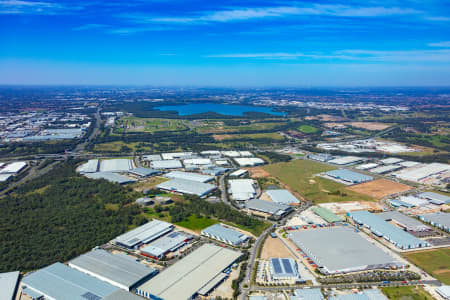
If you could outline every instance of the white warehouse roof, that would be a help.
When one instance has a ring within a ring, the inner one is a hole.
[[[234,179],[232,180],[228,180],[229,186],[229,190],[231,194],[232,199],[241,201],[251,199],[256,195],[256,191],[254,187],[254,180],[252,179]]]
[[[157,188],[169,191],[182,193],[195,195],[199,196],[203,196],[207,194],[216,189],[216,186],[212,184],[204,183],[196,181],[189,180],[177,178],[178,179],[172,179],[168,181],[159,184],[155,187]]]
[[[164,175],[165,177],[173,179],[183,179],[188,180],[205,183],[209,181],[214,180],[214,176],[205,175],[196,173],[179,171],[173,171]]]
[[[239,166],[254,166],[264,164],[264,160],[260,158],[254,157],[247,157],[245,158],[234,158],[234,159]]]
[[[266,193],[269,196],[273,202],[287,204],[296,204],[300,203],[300,201],[286,189],[279,189],[275,190],[267,190]]]
[[[27,166],[27,163],[25,162],[12,162],[14,163],[9,163],[7,166],[0,170],[0,174],[9,173],[17,173]]]
[[[155,160],[157,161],[152,161],[151,164],[152,168],[157,169],[175,169],[182,168],[182,164],[181,163],[179,160]]]
[[[129,159],[105,159],[107,160],[102,160],[100,166],[100,171],[103,172],[124,172],[128,171],[133,168],[133,164],[131,160]]]
[[[154,220],[119,236],[113,240],[116,244],[119,244],[129,248],[132,248],[144,243],[148,243],[153,240],[171,231],[174,226],[170,223],[158,220]]]

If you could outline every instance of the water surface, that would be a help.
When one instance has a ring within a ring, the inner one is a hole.
[[[191,115],[205,113],[209,112],[213,112],[224,115],[239,116],[243,116],[247,112],[258,112],[276,115],[284,116],[286,113],[273,111],[273,108],[268,107],[241,105],[215,104],[215,103],[198,103],[194,104],[177,105],[159,106],[154,108],[163,111],[175,111],[181,116]]]

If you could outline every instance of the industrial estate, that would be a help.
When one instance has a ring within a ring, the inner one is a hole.
[[[449,121],[435,111],[427,113],[440,121],[439,126],[428,126],[426,131],[439,130],[439,136],[448,135],[434,144],[417,145],[419,138],[406,141],[391,136],[395,131],[410,132],[415,125],[407,122],[415,108],[406,104],[376,104],[288,101],[254,92],[244,104],[269,111],[231,116],[216,112],[187,115],[157,109],[164,99],[175,107],[183,105],[161,91],[147,93],[148,100],[131,101],[128,93],[118,100],[78,95],[64,107],[49,106],[47,117],[26,107],[4,115],[1,120],[3,149],[0,166],[2,220],[0,237],[0,299],[17,300],[95,300],[144,299],[163,300],[208,299],[294,300],[337,299],[450,299],[450,207],[448,149]],[[232,98],[217,104],[233,107],[239,97]]]

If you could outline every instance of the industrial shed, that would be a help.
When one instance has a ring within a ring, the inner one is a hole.
[[[161,169],[159,170],[170,169],[178,169],[183,167],[180,161],[178,160],[159,160],[155,161],[152,161],[151,163],[151,167],[155,169]]]
[[[109,295],[102,299],[103,300],[142,300],[142,298],[132,293],[124,291],[125,290],[120,289],[115,292]]]
[[[137,294],[150,299],[175,300],[183,300],[192,299],[201,290],[206,286],[211,290],[214,286],[211,287],[210,282],[216,282],[216,277],[223,278],[223,271],[233,264],[241,255],[240,252],[210,244],[204,244],[181,260],[166,269],[149,281],[140,286],[136,290]]]
[[[126,172],[133,168],[133,164],[131,160],[129,159],[105,159],[101,161],[100,166],[100,171],[103,172]]]
[[[183,179],[174,179],[158,184],[156,188],[172,192],[195,195],[202,197],[205,196],[213,191],[217,188],[215,185],[201,182]]]
[[[306,288],[302,289],[296,289],[294,292],[294,296],[291,296],[290,300],[323,300],[325,299],[322,293],[320,288]]]
[[[381,217],[386,221],[393,221],[399,226],[409,231],[415,232],[428,231],[432,229],[421,222],[416,219],[413,218],[405,215],[397,211],[387,211],[389,212],[384,212],[376,215]]]
[[[254,182],[255,183],[253,179],[231,179],[233,180],[228,180],[229,188],[229,193],[231,194],[231,198],[234,200],[239,201],[245,201],[254,198],[256,195],[256,190],[254,186]]]
[[[14,174],[18,173],[22,170],[27,166],[27,163],[25,162],[15,162],[7,164],[4,168],[0,170],[0,174]]]
[[[275,280],[287,280],[296,281],[296,282],[300,281],[300,276],[298,272],[297,262],[291,258],[271,258],[269,262],[269,268],[270,276]]]
[[[99,165],[99,160],[97,159],[93,159],[89,160],[85,163],[79,166],[77,170],[78,172],[83,173],[93,173],[98,171]]]
[[[380,160],[381,163],[385,165],[390,165],[399,163],[403,161],[403,159],[402,159],[391,157],[392,158],[388,158]]]
[[[398,248],[403,250],[410,249],[426,247],[431,246],[426,242],[421,240],[408,233],[397,227],[387,222],[381,217],[377,215],[371,213],[367,211],[354,211],[347,214],[358,224],[363,225],[371,230],[371,232],[377,236],[382,237],[393,244]]]
[[[441,163],[432,163],[428,164],[422,165],[398,171],[394,175],[398,178],[409,181],[418,182],[430,176],[450,171],[450,165]]]
[[[362,271],[366,270],[392,267],[403,266],[392,257],[360,235],[350,228],[344,227],[328,227],[324,228],[297,231],[290,233],[289,236],[294,243],[316,264],[321,272],[328,274],[335,274]]]
[[[246,208],[249,210],[260,212],[272,215],[276,217],[281,217],[285,215],[291,211],[292,207],[288,205],[284,204],[267,201],[258,199],[251,199],[253,200],[249,200],[246,204]]]
[[[234,246],[238,246],[250,238],[246,235],[238,231],[224,226],[220,224],[215,224],[202,230],[201,233],[203,235],[228,244]]]
[[[176,250],[186,244],[191,237],[189,237],[179,232],[173,232],[157,240],[144,247],[140,250],[142,255],[152,257],[150,258],[160,259],[164,257],[167,253],[172,252]]]
[[[143,167],[137,167],[139,168],[134,168],[128,171],[130,174],[143,178],[160,174],[161,172],[157,170]]]
[[[92,300],[100,300],[117,291],[119,288],[84,273],[78,271],[60,263],[56,263],[39,270],[23,278],[22,285],[26,290],[30,289],[37,293],[42,295],[47,299],[60,299],[83,300],[89,299]]]
[[[344,218],[333,213],[333,212],[326,208],[322,207],[318,206],[320,207],[313,207],[311,210],[316,214],[326,221],[326,222],[331,223],[344,221]]]
[[[242,167],[245,166],[254,166],[261,165],[265,163],[263,159],[254,157],[246,157],[244,158],[234,158],[235,162],[240,166]]]
[[[397,165],[383,165],[385,166],[381,166],[371,169],[370,172],[377,174],[384,174],[398,170],[404,167]]]
[[[156,274],[157,270],[140,263],[133,259],[122,254],[114,255],[104,250],[98,249],[82,255],[70,261],[69,266],[77,270],[97,278],[103,281],[127,291],[131,290],[136,286],[144,282]]]
[[[89,173],[83,174],[87,177],[91,179],[104,179],[110,182],[121,184],[133,183],[137,180],[122,175],[110,172],[97,172],[95,173]]]
[[[416,196],[420,198],[428,200],[429,202],[433,204],[440,205],[450,203],[450,197],[449,197],[445,195],[432,192],[424,192],[417,195]]]
[[[343,157],[339,157],[328,161],[328,163],[339,165],[348,165],[358,163],[364,161],[365,159],[360,157],[352,156],[345,156]]]
[[[344,169],[336,169],[338,170],[334,170],[326,172],[324,174],[335,179],[337,179],[349,184],[356,184],[370,181],[374,179],[373,177],[348,170]]]
[[[141,245],[148,243],[173,230],[174,225],[167,222],[162,221],[158,220],[154,220],[119,236],[113,240],[114,243],[125,247],[131,249],[135,249]]]
[[[285,189],[275,189],[273,190],[267,190],[266,193],[270,198],[273,202],[285,204],[299,204],[300,202],[294,195],[287,190]]]
[[[437,212],[437,213],[426,214],[422,215],[419,216],[419,219],[425,222],[429,223],[433,226],[437,227],[445,231],[450,232],[450,213],[441,212]]]
[[[166,177],[172,179],[180,179],[187,180],[204,183],[214,180],[215,178],[214,176],[204,175],[196,173],[179,171],[173,171],[163,175]]]
[[[142,158],[146,161],[157,161],[162,160],[161,156],[158,154],[155,154],[151,155],[144,155]]]
[[[13,271],[15,272],[0,273],[0,291],[3,298],[1,299],[8,300],[14,300],[16,295],[18,283],[19,282],[20,272],[18,271]]]

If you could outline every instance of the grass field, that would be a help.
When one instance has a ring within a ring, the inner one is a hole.
[[[220,222],[217,220],[212,218],[200,217],[200,218],[194,215],[190,215],[187,220],[176,223],[175,224],[179,225],[179,226],[187,228],[194,231],[199,232],[203,229]]]
[[[319,130],[316,127],[308,125],[302,125],[297,128],[297,130],[298,130],[303,133],[308,134],[316,133]]]
[[[389,299],[394,300],[433,300],[433,297],[425,291],[422,287],[406,286],[402,286],[400,287],[386,287],[382,288],[382,291]]]
[[[231,134],[213,135],[214,139],[218,140],[219,141],[224,141],[234,139],[242,139],[247,141],[256,140],[270,139],[276,141],[283,141],[284,137],[282,135],[272,132],[274,133],[266,133],[246,134]]]
[[[426,251],[414,252],[406,253],[405,256],[407,259],[433,276],[445,284],[450,284],[450,251],[449,247],[444,249],[439,249]]]
[[[213,120],[215,121],[206,121],[206,120],[202,122],[205,124],[196,129],[198,133],[222,133],[243,132],[254,131],[271,130],[279,126],[287,124],[284,122],[271,122],[263,123],[265,122],[257,123],[257,122],[246,125],[242,125],[230,126],[226,125],[221,121]]]
[[[187,128],[184,124],[182,120],[172,119],[143,118],[129,117],[124,117],[117,122],[117,129],[122,129],[122,125],[128,132],[146,132],[171,131],[176,131],[183,130]]]
[[[345,185],[337,183],[333,181],[313,176],[316,174],[335,169],[334,167],[319,163],[301,159],[285,163],[279,163],[268,165],[263,168],[273,176],[307,199],[315,202],[316,203],[335,202],[350,201],[374,201],[374,198],[351,191],[347,190]]]

